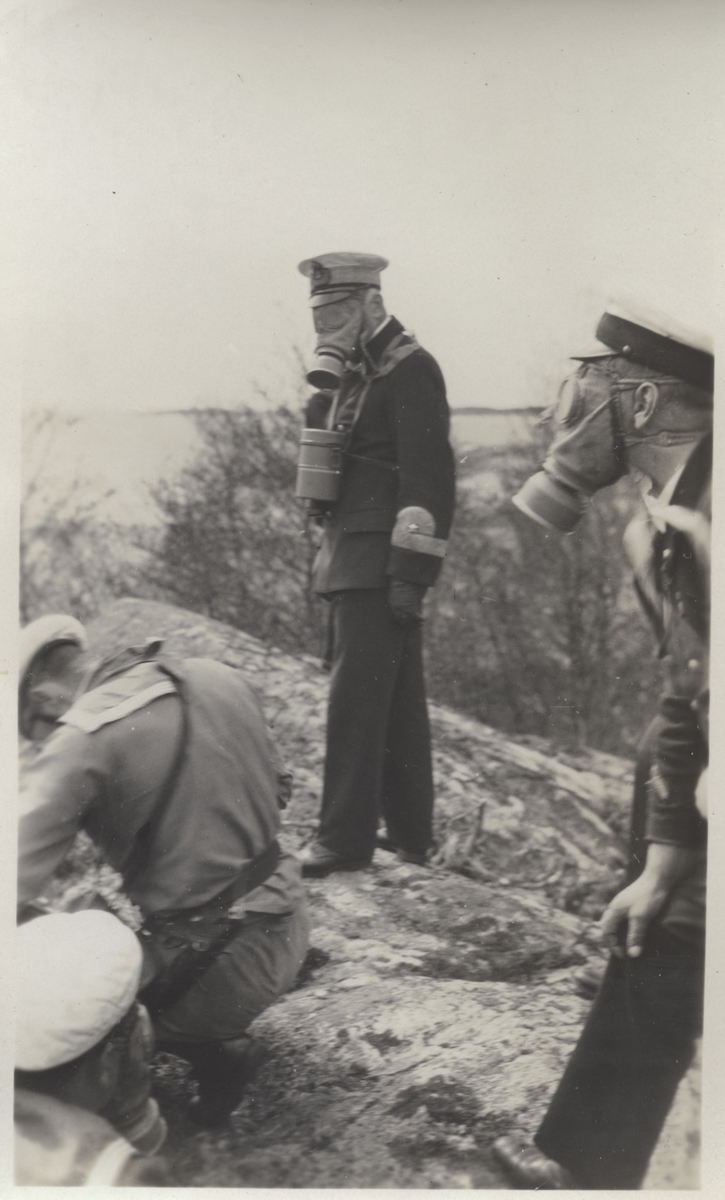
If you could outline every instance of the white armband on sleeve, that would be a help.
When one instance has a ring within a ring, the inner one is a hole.
[[[435,518],[423,507],[410,506],[403,509],[398,513],[396,523],[392,532],[391,545],[397,548],[409,550],[438,557],[445,557],[447,540],[435,537]]]

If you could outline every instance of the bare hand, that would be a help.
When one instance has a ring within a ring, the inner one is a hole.
[[[655,880],[650,880],[643,875],[617,895],[611,902],[600,920],[600,932],[614,954],[624,958],[624,952],[617,936],[622,922],[627,921],[626,952],[628,957],[637,957],[641,955],[646,932],[651,922],[660,912],[667,898],[668,891]]]

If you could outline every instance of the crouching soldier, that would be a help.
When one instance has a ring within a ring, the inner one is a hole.
[[[200,1087],[189,1113],[202,1126],[220,1125],[232,1112],[261,1061],[263,1050],[246,1032],[253,1019],[292,985],[307,950],[308,922],[299,869],[293,857],[281,852],[276,837],[280,825],[275,758],[257,699],[238,671],[210,659],[176,661],[158,656],[159,640],[125,651],[98,665],[88,664],[80,646],[68,648],[58,661],[48,656],[25,688],[28,710],[56,704],[57,726],[22,772],[19,860],[19,902],[21,910],[40,894],[49,877],[68,852],[79,829],[85,830],[121,875],[128,898],[140,909],[145,921],[139,935],[145,954],[140,996],[151,1014],[158,1048],[180,1055],[192,1064]]]
[[[90,911],[82,913],[46,915],[21,926],[17,931],[18,981],[16,1034],[15,1147],[16,1183],[21,1186],[163,1186],[168,1181],[165,1163],[155,1155],[165,1139],[166,1126],[149,1094],[152,1037],[148,1015],[136,1001],[143,954],[134,933],[109,913]]]

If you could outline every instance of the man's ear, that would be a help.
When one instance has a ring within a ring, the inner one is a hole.
[[[649,380],[640,384],[634,393],[633,412],[633,421],[635,429],[641,429],[648,423],[655,409],[659,395],[659,390],[656,384]]]
[[[367,308],[370,316],[374,322],[379,323],[386,315],[384,304],[380,291],[376,289],[370,289],[367,298]]]

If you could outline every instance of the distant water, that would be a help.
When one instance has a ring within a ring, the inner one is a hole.
[[[39,479],[43,498],[62,500],[75,485],[86,497],[97,497],[100,511],[105,510],[117,520],[146,523],[154,520],[155,508],[148,489],[164,478],[171,479],[192,457],[200,442],[191,413],[177,412],[114,412],[82,415],[68,423],[59,420],[42,431],[31,443],[24,466],[25,479]],[[465,455],[482,446],[494,448],[529,443],[532,414],[527,411],[466,410],[452,414],[452,435],[457,457],[465,472]],[[106,491],[114,493],[107,501],[101,499]]]
[[[190,413],[110,413],[81,415],[70,424],[58,423],[57,427],[43,430],[32,445],[23,466],[27,478],[38,477],[42,482],[43,493],[61,499],[76,485],[85,495],[101,497],[111,489],[114,496],[106,503],[115,518],[132,523],[154,520],[155,507],[149,495],[149,488],[164,478],[171,478],[191,457],[200,442]]]

